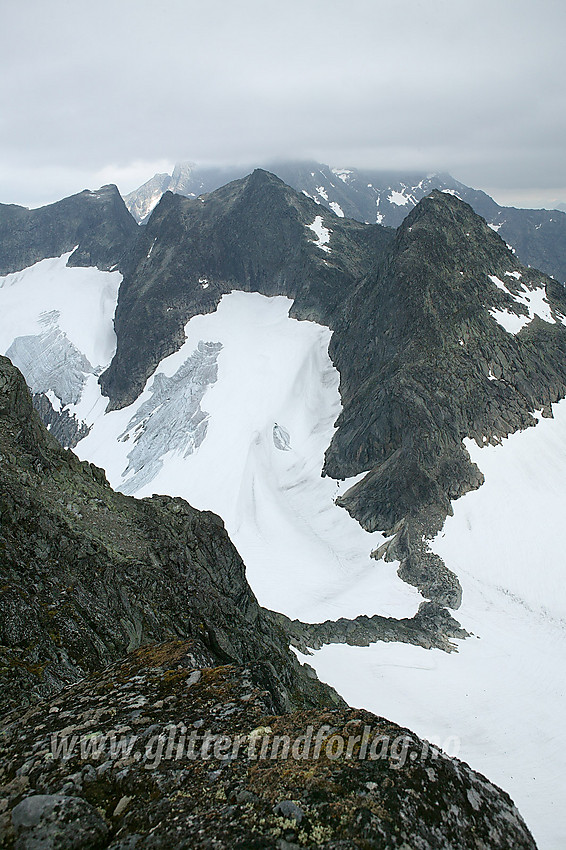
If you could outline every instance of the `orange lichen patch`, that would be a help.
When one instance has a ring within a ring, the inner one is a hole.
[[[183,641],[178,640],[160,644],[144,645],[133,651],[127,659],[130,663],[152,668],[174,665],[185,657],[190,651],[196,647],[196,642],[191,640]]]

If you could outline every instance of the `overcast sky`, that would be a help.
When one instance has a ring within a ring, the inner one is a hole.
[[[566,199],[566,0],[282,0],[0,0],[2,47],[0,71],[0,202],[36,205],[112,181],[125,193],[180,159],[223,164],[241,162],[256,164],[279,157],[313,158],[331,165],[431,171],[445,170],[469,185],[487,190],[503,203],[531,204]]]

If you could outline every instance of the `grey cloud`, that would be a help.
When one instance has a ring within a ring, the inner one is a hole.
[[[24,4],[5,4],[3,11],[4,42],[0,88],[0,201],[26,202],[54,199],[51,193],[61,186],[61,195],[93,184],[100,172],[120,174],[137,162],[186,159],[211,162],[258,162],[280,156],[311,156],[333,164],[382,168],[443,169],[474,185],[507,188],[565,186],[566,96],[563,81],[566,4],[561,0],[499,0],[495,3],[484,0],[289,0],[285,4],[268,0],[164,0],[159,5],[146,0],[97,3],[29,0]]]

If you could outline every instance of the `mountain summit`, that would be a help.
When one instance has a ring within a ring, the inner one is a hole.
[[[69,251],[74,252],[68,265],[81,266],[94,266],[107,270],[117,266],[135,236],[136,229],[134,220],[128,212],[116,186],[107,184],[96,191],[86,190],[56,203],[37,209],[30,210],[14,205],[0,205],[0,276],[26,268],[45,258],[58,257]]]
[[[114,408],[133,402],[160,359],[176,350],[184,338],[183,327],[192,316],[214,310],[223,294],[235,289],[248,292],[259,292],[267,296],[284,295],[294,299],[292,315],[329,325],[334,312],[394,234],[387,229],[339,219],[289,187],[274,175],[259,169],[248,176],[194,200],[166,192],[140,236],[126,268],[116,314],[117,351],[114,360],[100,381]]]
[[[485,192],[468,187],[448,174],[434,174],[365,170],[348,167],[334,168],[315,162],[276,161],[263,167],[276,174],[286,183],[338,216],[396,228],[422,198],[435,189],[449,193],[470,204],[517,253],[522,263],[538,268],[566,284],[566,216],[559,205],[556,210],[535,209],[531,210],[500,206]],[[138,189],[126,196],[125,202],[137,221],[146,221],[163,193],[167,190],[190,197],[211,192],[230,181],[244,177],[247,169],[240,167],[205,167],[189,163],[178,163],[171,176],[159,174]]]

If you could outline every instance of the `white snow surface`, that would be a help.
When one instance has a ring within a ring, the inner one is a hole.
[[[344,213],[342,209],[338,203],[334,201],[333,201],[329,203],[329,206],[337,216],[342,217],[344,217]]]
[[[352,171],[347,169],[342,169],[332,168],[331,170],[333,174],[337,176],[341,180],[348,185],[351,179]]]
[[[213,510],[223,518],[230,535],[245,562],[250,583],[261,604],[311,622],[376,613],[397,617],[414,615],[423,597],[397,577],[398,564],[372,560],[369,553],[385,541],[381,533],[367,534],[345,511],[334,504],[334,498],[362,476],[341,484],[321,474],[324,452],[333,437],[335,421],[340,412],[339,377],[328,356],[329,330],[314,323],[289,319],[290,300],[283,297],[268,298],[258,294],[235,292],[223,297],[215,314],[194,317],[186,326],[186,342],[179,351],[162,361],[138,400],[131,407],[103,415],[106,399],[99,399],[93,430],[77,445],[76,454],[105,468],[112,486],[143,498],[156,492],[182,496],[197,508]],[[210,363],[202,380],[190,361],[202,345],[217,347],[216,365]]]
[[[323,225],[323,220],[322,216],[316,216],[314,222],[307,226],[317,237],[316,241],[311,239],[315,245],[325,252],[330,252],[331,250],[328,244],[331,231]]]
[[[66,267],[66,263],[73,252],[69,252],[58,258],[47,259],[21,271],[0,278],[0,350],[3,354],[18,336],[41,334],[44,330],[43,314],[58,311],[57,325],[70,342],[83,354],[94,367],[104,367],[108,365],[115,351],[116,341],[112,322],[117,301],[118,289],[123,276],[118,272],[103,272],[95,268]]]
[[[558,321],[552,312],[550,305],[546,299],[546,290],[544,284],[534,289],[530,289],[523,285],[518,292],[512,292],[503,281],[494,275],[490,275],[490,280],[501,290],[512,297],[515,302],[527,308],[529,315],[520,315],[505,309],[491,309],[490,313],[507,332],[515,335],[536,316],[546,322],[554,324]],[[518,272],[507,272],[506,275],[518,281],[522,275]],[[558,318],[564,324],[563,317]]]
[[[389,202],[394,204],[398,206],[403,206],[408,204],[411,200],[402,192],[392,190],[391,194],[388,197]]]
[[[499,445],[480,448],[470,440],[466,448],[485,475],[485,485],[453,503],[454,517],[449,517],[432,547],[458,576],[463,588],[463,604],[455,616],[473,636],[459,643],[459,652],[451,654],[400,644],[375,644],[367,648],[328,645],[307,659],[322,679],[331,683],[349,702],[390,718],[448,749],[505,789],[512,796],[542,850],[559,850],[566,846],[566,809],[562,803],[566,762],[566,566],[562,534],[566,496],[566,400],[553,406],[555,419],[540,419],[537,426],[510,436]]]
[[[70,252],[58,258],[47,259],[23,270],[0,278],[0,353],[7,354],[23,373],[32,392],[45,392],[54,409],[58,411],[65,407],[80,419],[87,420],[92,401],[100,396],[96,375],[109,365],[116,347],[113,319],[122,275],[118,272],[103,272],[95,268],[66,267]]]

